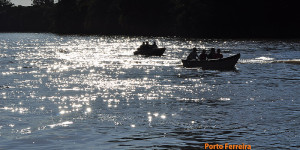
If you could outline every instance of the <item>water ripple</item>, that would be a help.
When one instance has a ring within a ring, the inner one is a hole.
[[[91,36],[62,36],[51,34],[19,33],[0,33],[0,71],[0,135],[2,139],[0,143],[0,149],[12,148],[17,149],[39,149],[40,147],[52,149],[70,149],[75,147],[79,149],[154,149],[196,149],[203,148],[204,143],[219,144],[232,143],[239,144],[243,143],[250,144],[255,149],[292,149],[298,147],[299,135],[299,77],[300,69],[298,64],[300,46],[299,41],[261,40],[186,39],[166,37]],[[208,49],[212,47],[221,48],[224,52],[225,57],[240,52],[242,57],[237,66],[237,70],[224,72],[220,71],[183,68],[180,59],[185,58],[194,46]],[[159,46],[168,48],[163,57],[150,57],[134,56],[133,51],[145,40],[157,42]]]

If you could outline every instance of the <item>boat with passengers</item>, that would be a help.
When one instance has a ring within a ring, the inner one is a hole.
[[[149,42],[143,42],[143,43],[138,49],[137,47],[137,51],[134,52],[134,55],[138,55],[153,56],[162,56],[166,49],[167,48],[158,48],[158,45],[157,47],[156,42],[153,42],[152,46],[151,44],[150,46]]]
[[[182,59],[183,66],[187,68],[193,68],[198,67],[203,69],[214,70],[229,70],[234,69],[236,64],[238,61],[240,57],[240,53],[224,58],[220,58],[206,59],[201,60],[199,59]]]

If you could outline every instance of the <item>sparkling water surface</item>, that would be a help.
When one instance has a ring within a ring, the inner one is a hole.
[[[44,34],[29,33],[0,33],[0,149],[204,149],[204,143],[215,144],[246,144],[251,145],[252,149],[300,149],[300,40],[274,40],[256,39],[252,40],[191,39],[168,37],[89,36]],[[221,71],[213,70],[189,69],[182,66],[181,59],[185,58],[193,47],[208,49],[212,47],[221,48],[225,57],[241,52],[241,57],[235,71]],[[163,57],[152,57],[134,56],[133,53],[144,40],[156,41],[159,46],[167,49]]]

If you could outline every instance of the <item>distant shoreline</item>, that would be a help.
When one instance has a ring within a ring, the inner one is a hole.
[[[53,34],[63,36],[69,36],[67,35],[74,36],[122,36],[127,37],[125,36],[134,37],[141,37],[154,38],[158,38],[162,37],[167,38],[192,39],[196,39],[215,40],[224,40],[222,39],[229,40],[270,40],[287,40],[289,41],[300,40],[300,37],[200,37],[182,36],[164,35],[135,35],[117,34],[95,34],[89,33],[91,34],[79,33],[60,33],[52,32],[48,32],[24,31],[16,31],[18,32],[12,31],[1,31],[0,34],[3,33],[28,33],[47,34]]]
[[[53,3],[37,5],[27,7],[19,6],[15,7],[9,6],[1,8],[0,15],[0,32],[31,32],[65,34],[96,35],[114,35],[137,36],[155,36],[193,38],[220,38],[224,39],[255,38],[290,39],[295,39],[300,38],[300,16],[296,2],[284,1],[277,1],[275,0],[271,3],[264,1],[219,1],[215,0],[205,1],[181,0],[176,1],[170,0],[161,0],[141,1],[138,3],[134,0],[116,0],[106,1],[80,0],[78,1],[62,0],[58,3]]]

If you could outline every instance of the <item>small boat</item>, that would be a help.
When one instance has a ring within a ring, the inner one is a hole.
[[[160,48],[153,46],[144,46],[146,47],[141,47],[137,49],[138,50],[134,52],[134,55],[138,55],[153,56],[162,56],[166,49],[167,48]]]
[[[237,54],[226,58],[218,59],[211,59],[203,61],[197,60],[182,60],[183,66],[187,68],[201,67],[202,69],[213,70],[229,70],[234,69],[237,62],[240,57],[240,54]]]

